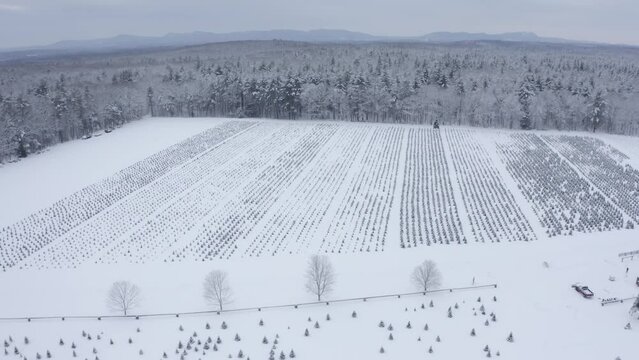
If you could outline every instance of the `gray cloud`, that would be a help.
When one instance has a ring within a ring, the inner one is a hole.
[[[0,0],[0,47],[12,47],[44,44],[66,39],[83,39],[105,37],[121,34],[160,35],[170,32],[210,31],[223,32],[247,30],[336,28],[367,32],[379,35],[417,35],[435,31],[499,32],[518,31],[532,31],[544,36],[554,36],[582,40],[638,44],[636,18],[639,13],[639,2],[634,0],[362,0],[101,0]]]
[[[8,4],[0,3],[0,11],[22,11],[26,10],[26,8],[22,6],[13,4]]]

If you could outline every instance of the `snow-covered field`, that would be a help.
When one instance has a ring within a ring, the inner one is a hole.
[[[337,283],[328,300],[413,291],[408,275],[424,258],[436,261],[443,274],[443,288],[469,287],[472,282],[499,286],[397,298],[191,316],[131,319],[0,321],[0,346],[6,338],[8,358],[46,358],[47,349],[56,358],[100,359],[162,358],[163,353],[173,359],[237,358],[241,349],[245,358],[266,359],[274,345],[275,358],[293,351],[299,359],[406,358],[472,359],[490,356],[509,359],[568,358],[593,359],[638,359],[639,322],[628,315],[629,301],[602,306],[601,299],[636,297],[639,260],[620,262],[617,253],[639,249],[639,172],[639,145],[636,138],[574,133],[529,133],[463,128],[433,130],[429,127],[301,121],[198,119],[146,119],[99,138],[65,144],[33,158],[0,167],[0,267],[0,317],[106,315],[105,295],[113,281],[125,279],[140,285],[144,299],[135,313],[176,313],[209,309],[202,296],[202,279],[212,268],[228,271],[234,295],[231,309],[313,301],[304,288],[304,273],[308,254],[328,253],[337,273]],[[582,299],[570,286],[577,281],[589,285],[596,299]],[[514,342],[505,340],[512,331]]]

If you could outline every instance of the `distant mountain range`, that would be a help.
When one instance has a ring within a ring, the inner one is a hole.
[[[498,41],[521,42],[557,43],[587,43],[582,41],[577,41],[552,37],[543,37],[531,32],[515,32],[495,34],[458,32],[436,32],[418,37],[419,40],[429,42],[451,42],[474,41]]]
[[[146,47],[185,46],[234,41],[261,40],[280,40],[310,42],[370,42],[388,39],[367,34],[342,30],[318,30],[306,31],[284,30],[270,30],[268,31],[254,31],[223,33],[202,32],[180,33],[170,33],[166,35],[157,37],[151,37],[128,35],[121,35],[105,39],[61,41],[45,47],[49,49],[76,49],[99,48],[124,49]]]
[[[23,57],[35,57],[60,54],[86,52],[97,52],[164,47],[176,47],[235,41],[262,40],[279,40],[309,42],[339,42],[346,43],[369,42],[413,42],[446,43],[472,41],[494,41],[548,43],[563,44],[586,44],[587,42],[548,37],[542,37],[530,32],[516,32],[495,34],[456,32],[436,32],[420,36],[379,36],[344,30],[333,30],[323,29],[306,31],[290,30],[249,31],[241,32],[219,33],[206,32],[172,33],[159,37],[148,36],[122,35],[103,39],[81,40],[67,40],[44,46],[15,49],[0,49],[4,56],[0,56],[0,60],[15,59]]]
[[[261,40],[280,40],[310,42],[366,42],[389,41],[441,42],[479,41],[483,40],[521,42],[568,43],[578,43],[578,42],[559,38],[541,37],[529,32],[519,32],[495,34],[454,32],[437,32],[419,36],[410,37],[388,36],[377,36],[364,33],[344,30],[312,30],[308,31],[286,30],[269,30],[267,31],[254,31],[223,33],[202,32],[180,33],[171,33],[163,36],[153,37],[126,35],[121,35],[109,38],[90,40],[73,40],[63,41],[41,48],[62,50],[75,49],[125,49],[147,47],[183,46],[232,41]]]

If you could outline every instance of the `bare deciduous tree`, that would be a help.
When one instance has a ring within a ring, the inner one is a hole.
[[[424,262],[415,268],[412,274],[411,279],[416,287],[423,291],[427,291],[432,288],[440,286],[442,277],[439,271],[435,262],[431,260],[425,260]]]
[[[232,300],[231,295],[231,289],[228,282],[228,276],[226,272],[218,270],[214,270],[207,275],[204,282],[204,298],[211,304],[217,306],[220,311],[222,311],[225,305],[229,304]]]
[[[306,287],[309,292],[317,296],[317,300],[320,301],[324,295],[332,291],[333,286],[335,282],[335,276],[332,265],[327,256],[313,255],[309,260],[306,276],[307,280]]]
[[[140,299],[140,290],[136,285],[126,281],[118,281],[113,284],[109,292],[107,300],[107,305],[111,310],[121,312],[126,316],[130,310],[138,306]]]

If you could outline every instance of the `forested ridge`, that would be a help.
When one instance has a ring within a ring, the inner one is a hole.
[[[355,121],[432,124],[436,120],[441,124],[507,128],[599,131],[631,135],[639,135],[639,49],[623,47],[480,42],[449,44],[390,43],[358,44],[314,44],[278,41],[248,41],[131,53],[80,55],[0,64],[0,161],[27,156],[50,145],[113,130],[125,123],[145,115],[177,117],[215,116],[296,119],[322,119]]]

